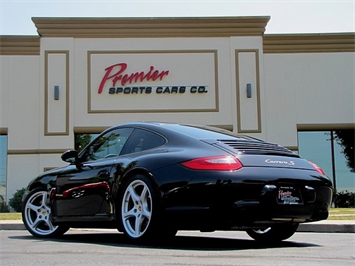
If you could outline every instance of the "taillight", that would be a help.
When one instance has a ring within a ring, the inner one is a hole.
[[[325,175],[325,172],[316,164],[312,162],[310,162],[314,168],[314,170],[323,175]]]
[[[207,157],[199,158],[188,161],[181,163],[184,166],[190,169],[197,170],[205,170],[226,171],[232,171],[237,170],[243,167],[243,166],[240,161],[236,158],[232,156],[213,156],[211,157]]]

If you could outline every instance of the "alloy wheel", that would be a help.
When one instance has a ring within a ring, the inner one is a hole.
[[[47,236],[53,234],[57,230],[58,226],[54,226],[51,221],[51,208],[49,204],[49,197],[47,191],[41,190],[35,192],[31,195],[27,199],[24,204],[25,204],[23,211],[23,217],[24,221],[28,228],[33,234],[41,236]]]
[[[148,186],[143,180],[138,179],[132,181],[127,187],[124,194],[122,202],[121,211],[121,217],[124,228],[129,237],[137,239],[142,237],[148,229],[152,218],[152,213],[153,209],[152,198],[151,192]]]

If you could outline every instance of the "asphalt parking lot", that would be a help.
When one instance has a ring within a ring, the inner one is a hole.
[[[205,233],[182,231],[173,239],[166,243],[155,244],[135,245],[126,240],[122,234],[112,230],[71,230],[60,239],[37,239],[24,230],[1,230],[1,256],[0,265],[14,266],[21,265],[67,265],[141,265],[154,266],[167,265],[171,266],[190,265],[224,266],[229,265],[310,265],[355,265],[355,251],[354,247],[355,237],[354,233],[310,233],[298,232],[287,241],[272,245],[258,243],[248,237],[245,232],[223,232]]]

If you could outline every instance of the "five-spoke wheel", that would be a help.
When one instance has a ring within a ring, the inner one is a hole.
[[[152,188],[149,181],[145,177],[141,177],[136,179],[131,180],[127,185],[124,192],[121,205],[121,221],[125,232],[130,238],[134,239],[138,239],[144,236],[149,230],[152,220],[154,204],[153,201]]]
[[[120,199],[120,227],[128,238],[135,241],[147,240],[154,241],[164,241],[169,239],[176,235],[177,229],[169,222],[165,218],[162,212],[160,203],[158,190],[154,185],[151,179],[144,175],[139,174],[128,179],[123,188],[123,192]]]
[[[22,217],[24,224],[30,233],[38,237],[51,237],[60,235],[69,229],[61,226],[53,226],[51,219],[51,207],[49,203],[49,196],[47,191],[41,188],[38,188],[31,191],[26,197],[23,203],[22,213]]]

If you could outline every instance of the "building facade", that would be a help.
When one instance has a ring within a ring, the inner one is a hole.
[[[355,191],[355,175],[353,171],[353,157],[346,156],[345,148],[350,145],[342,136],[354,136],[355,120],[355,33],[321,34],[263,34],[270,17],[226,17],[222,18],[32,18],[39,36],[0,36],[1,79],[0,84],[1,101],[0,120],[1,196],[7,200],[19,189],[26,186],[30,180],[45,170],[65,165],[60,158],[61,153],[78,145],[77,137],[83,134],[96,134],[112,125],[130,121],[158,121],[210,125],[253,136],[283,145],[320,165],[335,182],[338,190]]]

